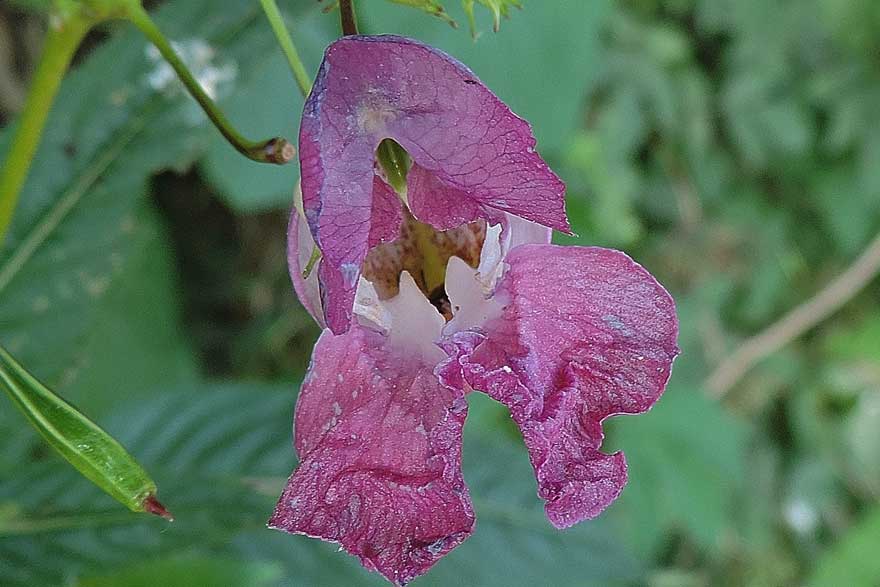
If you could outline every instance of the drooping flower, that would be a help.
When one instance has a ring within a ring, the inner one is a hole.
[[[597,515],[619,495],[627,478],[623,454],[602,454],[602,421],[610,415],[643,413],[660,397],[677,351],[677,324],[673,300],[648,272],[621,252],[600,248],[550,245],[551,228],[567,232],[563,184],[534,151],[535,141],[528,123],[516,116],[465,67],[438,50],[402,37],[345,37],[329,47],[304,113],[300,141],[302,189],[289,229],[289,260],[294,287],[305,307],[325,329],[319,339],[295,409],[294,444],[302,462],[290,478],[269,525],[334,542],[398,585],[423,573],[473,532],[474,514],[461,471],[461,434],[467,410],[466,395],[476,389],[505,404],[522,432],[550,523],[561,529]],[[403,195],[395,192],[376,160],[376,149],[384,138],[396,140],[412,158]],[[317,245],[323,255],[316,271],[302,275]]]

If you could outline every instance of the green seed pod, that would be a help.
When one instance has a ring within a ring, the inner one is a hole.
[[[156,499],[156,485],[137,461],[112,437],[63,399],[56,395],[23,368],[6,350],[0,347],[0,383],[9,396],[48,443],[84,476],[108,494],[134,512],[150,512],[172,521],[171,515]]]

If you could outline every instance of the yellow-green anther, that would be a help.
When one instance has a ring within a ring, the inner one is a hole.
[[[416,220],[411,225],[414,232],[416,245],[422,258],[422,274],[425,284],[425,290],[429,293],[444,285],[446,272],[446,260],[434,240],[436,230],[431,226]]]
[[[321,258],[322,254],[319,248],[315,246],[309,259],[305,267],[302,272],[302,278],[307,280],[318,260]]]

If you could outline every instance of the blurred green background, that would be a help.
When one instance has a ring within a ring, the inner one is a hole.
[[[707,378],[741,343],[826,287],[880,232],[880,5],[876,0],[529,0],[494,34],[488,12],[478,11],[479,40],[472,42],[457,1],[446,2],[461,29],[384,0],[360,0],[358,7],[365,32],[405,34],[439,46],[463,61],[535,128],[542,153],[567,182],[569,211],[578,242],[622,248],[653,272],[678,300],[682,351],[667,393],[650,414],[608,422],[607,448],[627,450],[631,480],[620,500],[598,519],[558,533],[544,519],[524,449],[505,412],[484,397],[473,395],[465,442],[465,472],[479,517],[475,535],[412,585],[740,587],[880,585],[880,287],[876,279],[832,317],[763,359],[720,399],[709,393]],[[297,166],[265,167],[237,156],[175,84],[159,87],[145,41],[132,27],[119,23],[90,35],[61,91],[0,259],[0,341],[34,373],[116,435],[158,480],[162,501],[177,515],[173,524],[124,511],[49,452],[8,401],[0,402],[0,586],[142,586],[383,585],[331,545],[265,530],[264,524],[294,460],[290,430],[295,394],[318,330],[296,301],[285,270],[284,233]],[[247,136],[296,135],[302,100],[255,0],[170,0],[152,3],[162,30],[185,46],[207,43],[213,50],[197,68],[215,79],[220,104]],[[14,119],[40,46],[46,18],[35,10],[42,1],[0,2],[0,110],[5,125]],[[311,74],[338,21],[312,0],[280,2]]]

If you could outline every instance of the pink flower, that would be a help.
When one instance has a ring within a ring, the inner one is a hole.
[[[318,341],[295,411],[295,447],[302,461],[289,480],[270,523],[271,527],[333,541],[400,586],[424,572],[473,532],[474,514],[461,471],[461,434],[467,410],[466,395],[476,389],[506,405],[523,434],[549,521],[560,529],[597,515],[618,496],[626,481],[625,457],[601,453],[602,421],[610,415],[646,412],[663,392],[676,353],[677,323],[673,300],[647,271],[618,250],[550,245],[551,228],[568,232],[563,184],[536,153],[531,127],[511,112],[468,69],[440,51],[406,38],[346,37],[330,46],[304,111],[300,141],[303,194],[289,225],[289,260],[294,287],[305,307],[325,329]],[[378,144],[387,137],[399,142],[412,157],[405,196],[398,197],[374,159]],[[323,256],[317,269],[304,279],[301,274],[317,243]]]

